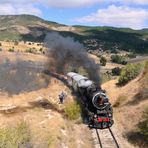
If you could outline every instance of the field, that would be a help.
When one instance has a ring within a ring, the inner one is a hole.
[[[0,78],[0,115],[1,119],[0,126],[0,142],[2,141],[1,147],[9,147],[9,145],[13,145],[18,148],[18,144],[27,147],[27,145],[37,147],[42,147],[46,148],[51,147],[68,147],[72,148],[79,147],[84,147],[89,148],[94,146],[94,142],[91,135],[91,131],[82,122],[81,115],[81,111],[76,104],[76,98],[71,91],[71,90],[60,81],[43,72],[48,66],[49,55],[46,49],[42,43],[34,42],[25,42],[5,41],[0,41],[0,71],[1,69]],[[105,78],[103,88],[106,89],[112,104],[120,107],[115,108],[114,115],[115,113],[116,126],[115,124],[116,130],[120,129],[119,135],[121,143],[125,143],[129,148],[134,147],[128,143],[125,139],[131,131],[135,129],[138,122],[132,123],[132,121],[128,120],[124,122],[130,116],[135,122],[142,118],[142,113],[145,109],[141,106],[146,106],[147,100],[145,100],[136,106],[130,106],[128,103],[133,100],[131,99],[139,89],[139,83],[138,78],[127,85],[123,87],[116,87],[117,80],[117,76],[113,76],[110,74],[113,68],[117,67],[121,68],[126,66],[122,64],[112,63],[111,58],[111,54],[104,53],[104,57],[108,60],[105,66],[100,66],[102,76],[108,72],[110,77]],[[67,97],[63,105],[59,103],[58,95],[63,91],[67,93]],[[100,58],[94,54],[87,54],[98,64],[100,64]],[[125,55],[129,52],[123,52],[118,55]],[[16,136],[12,135],[15,130]],[[124,111],[128,109],[128,113]],[[72,115],[76,113],[76,117]],[[12,140],[8,139],[4,137],[8,137]],[[129,109],[125,104],[128,104]],[[69,109],[69,105],[71,109]]]

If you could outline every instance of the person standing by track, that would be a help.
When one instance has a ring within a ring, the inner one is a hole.
[[[66,93],[65,93],[62,91],[59,95],[59,103],[62,104],[63,104],[64,101],[66,97]]]

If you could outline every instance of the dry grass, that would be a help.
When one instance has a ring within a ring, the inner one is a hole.
[[[118,107],[122,105],[125,100],[127,100],[128,97],[124,95],[119,95],[117,99],[113,105],[113,107]]]
[[[65,106],[64,110],[67,117],[72,120],[75,120],[79,118],[81,113],[81,108],[79,104],[78,103],[71,101],[73,102],[68,102]]]
[[[8,115],[0,113],[1,119],[0,126],[13,124],[13,126],[23,120],[25,120],[29,126],[30,132],[31,138],[30,136],[32,146],[35,147],[51,147],[49,148],[61,147],[61,145],[64,145],[68,147],[83,147],[88,148],[92,147],[92,141],[89,140],[90,136],[89,130],[85,126],[81,124],[77,125],[74,120],[67,120],[67,118],[65,118],[65,113],[59,111],[63,110],[64,106],[70,102],[74,99],[70,92],[69,92],[64,104],[58,104],[59,102],[58,97],[59,93],[63,90],[67,92],[70,91],[67,87],[57,80],[55,84],[55,79],[52,78],[51,82],[47,88],[42,88],[41,90],[30,92],[23,93],[18,95],[10,96],[1,96],[0,105],[7,104],[14,104],[20,108],[18,112],[14,114],[8,114]],[[78,143],[77,141],[78,139],[82,139],[82,143]],[[47,99],[44,102],[43,99]],[[22,111],[20,111],[21,108]],[[41,100],[43,101],[38,101]]]
[[[9,127],[0,129],[0,147],[3,148],[17,148],[22,144],[29,143],[30,139],[30,135],[28,126],[25,122],[21,122],[21,123],[14,127]]]
[[[7,50],[14,48],[14,51],[18,51],[23,52],[21,51],[26,51],[26,49],[33,48],[37,49],[39,52],[39,49],[43,47],[42,45],[38,45],[39,43],[28,42],[24,43],[25,42],[19,42],[18,45],[15,45],[15,43],[11,41],[8,42],[4,41],[0,41],[1,45],[0,47],[5,51],[9,51]],[[31,45],[28,44],[31,43]]]
[[[136,144],[137,145],[132,147],[145,147],[142,145],[144,142],[144,136],[141,135],[141,133],[137,132],[137,127],[138,129],[139,122],[143,120],[143,112],[145,112],[145,108],[147,107],[148,101],[147,90],[148,82],[147,84],[148,79],[147,74],[147,69],[145,65],[145,70],[135,79],[130,81],[127,85],[120,87],[116,86],[117,80],[112,80],[104,84],[103,85],[103,89],[107,89],[107,93],[110,99],[110,101],[114,106],[114,113],[115,123],[118,124],[118,128],[120,129],[121,134],[129,140],[132,144]],[[146,128],[143,130],[146,131]],[[144,126],[145,128],[145,123]]]

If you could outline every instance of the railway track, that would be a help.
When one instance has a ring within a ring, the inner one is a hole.
[[[98,148],[120,148],[120,147],[111,129],[112,128],[107,128],[109,129],[98,130],[100,129],[95,129],[96,136],[95,141],[95,147]]]

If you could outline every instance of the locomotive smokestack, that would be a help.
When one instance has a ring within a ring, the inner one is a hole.
[[[48,34],[45,39],[45,45],[48,49],[49,59],[49,70],[52,71],[62,74],[66,74],[68,72],[68,68],[78,69],[79,67],[83,67],[86,71],[88,73],[88,77],[92,80],[97,84],[100,85],[99,68],[96,64],[93,59],[89,58],[87,53],[83,45],[76,41],[71,37],[64,37],[59,34],[60,33],[54,32],[52,32]]]

